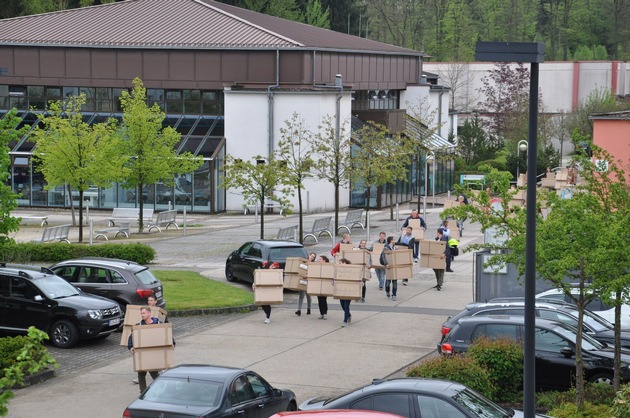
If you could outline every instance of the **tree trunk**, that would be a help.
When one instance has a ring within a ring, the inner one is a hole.
[[[338,235],[337,234],[338,229],[339,213],[339,204],[340,206],[339,197],[339,191],[340,185],[338,181],[336,184],[335,182],[335,204],[334,225],[334,232],[335,232],[334,236]],[[333,244],[334,246],[334,241]]]
[[[297,236],[298,240],[299,243],[303,243],[303,206],[301,190],[301,183],[299,183],[297,188],[298,202],[299,217],[298,238]]]
[[[576,349],[575,347],[576,355],[576,403],[578,410],[582,410],[584,406],[585,396],[585,391],[584,372],[582,354],[582,343],[583,321],[585,305],[584,286],[585,281],[584,268],[584,262],[582,258],[580,261],[580,274],[578,302],[578,319],[576,339]]]
[[[72,226],[76,226],[76,218],[73,201],[72,196],[72,192],[71,187],[68,183],[67,188],[68,197],[70,205],[71,211]]]
[[[265,198],[265,193],[261,193],[260,206],[260,240],[264,239],[264,214],[265,210],[264,206]]]
[[[141,234],[143,233],[143,211],[144,203],[142,193],[143,188],[143,184],[144,183],[140,182],[137,190],[136,195],[138,199],[139,205],[139,217],[138,222],[139,226],[138,233]]]
[[[620,388],[620,380],[621,358],[620,360],[621,352],[621,340],[620,336],[621,310],[622,293],[621,289],[617,289],[615,296],[615,305],[614,338],[614,367],[613,388],[616,393]]]
[[[80,189],[79,192],[79,237],[78,239],[79,243],[83,242],[83,199],[84,191]]]

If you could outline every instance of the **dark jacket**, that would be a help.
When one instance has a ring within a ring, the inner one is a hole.
[[[409,219],[419,219],[420,221],[421,227],[425,229],[425,230],[427,229],[427,225],[422,217],[418,216],[418,218],[412,218],[410,215],[404,222],[402,226],[402,228],[406,228],[407,227],[409,223]]]
[[[395,246],[396,245],[400,246],[404,246],[410,249],[414,250],[415,244],[415,237],[412,235],[407,244],[404,244],[402,241],[403,235],[401,235],[396,242]]]
[[[380,260],[379,260],[381,265],[385,266],[389,263],[387,263],[386,253],[384,253],[388,250],[395,250],[395,246],[390,247],[390,246],[386,244],[384,247],[382,252],[380,256]]]

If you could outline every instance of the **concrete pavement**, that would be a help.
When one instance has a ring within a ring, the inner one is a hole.
[[[249,368],[259,373],[275,386],[295,390],[299,403],[310,397],[336,394],[368,383],[374,378],[403,375],[406,367],[433,353],[440,336],[440,326],[447,316],[461,310],[465,304],[473,300],[472,280],[473,263],[471,254],[461,252],[452,266],[456,273],[446,273],[443,291],[434,290],[435,278],[432,270],[414,266],[414,276],[406,287],[399,282],[398,300],[394,302],[379,291],[375,276],[368,284],[366,303],[352,302],[353,323],[348,328],[341,328],[342,312],[337,301],[329,298],[330,312],[326,321],[318,319],[317,302],[313,297],[313,315],[296,316],[297,293],[285,292],[285,304],[273,307],[270,325],[264,325],[262,311],[231,315],[224,321],[211,321],[178,340],[174,363],[208,363]],[[64,373],[49,381],[18,391],[9,408],[10,417],[57,416],[81,416],[120,417],[124,409],[138,394],[138,386],[131,383],[134,375],[131,356],[124,347],[116,347],[121,354],[102,361],[96,359],[91,367]],[[195,215],[187,215],[187,231],[170,231],[142,236],[132,235],[130,240],[144,241],[156,249],[158,256],[154,268],[193,269],[214,280],[226,281],[223,273],[226,255],[246,240],[258,238],[259,228],[252,215]],[[393,236],[409,212],[409,208],[401,209],[398,223],[389,219],[389,211],[372,211],[370,241],[375,240],[382,229]],[[271,215],[266,217],[266,236],[273,237],[279,228],[297,223],[297,214],[286,217]],[[478,225],[467,225],[459,248],[483,239]],[[432,237],[439,223],[439,206],[427,213],[428,235]],[[19,240],[29,240],[41,233],[39,225],[28,225],[15,236]],[[323,236],[319,244],[306,248],[319,254],[329,253],[333,242]],[[69,215],[65,211],[49,217],[50,224],[68,223]],[[366,236],[366,232],[356,227],[351,238],[356,243]],[[94,223],[102,227],[107,214],[93,212]],[[305,229],[316,219],[329,214],[310,214],[305,217]],[[174,328],[186,318],[174,318]],[[236,286],[250,287],[237,282]]]

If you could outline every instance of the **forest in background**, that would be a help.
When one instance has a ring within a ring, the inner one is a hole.
[[[431,61],[450,62],[473,61],[476,41],[546,42],[545,61],[588,60],[630,60],[630,0],[380,0],[376,1],[360,0],[224,0],[221,2],[260,12],[424,52],[431,56]],[[114,2],[118,0],[1,0],[0,19]]]

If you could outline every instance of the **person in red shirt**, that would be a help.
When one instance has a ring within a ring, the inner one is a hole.
[[[344,244],[352,244],[350,240],[350,234],[346,233],[345,235],[344,233],[342,240],[334,246],[331,252],[331,254],[333,257],[339,252],[341,247],[339,246],[343,243]]]

